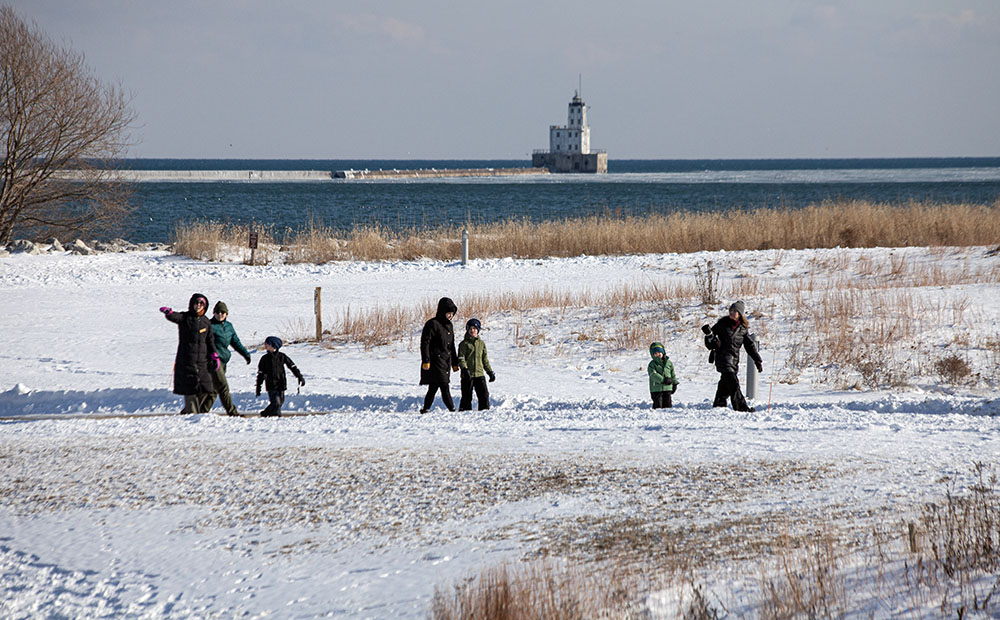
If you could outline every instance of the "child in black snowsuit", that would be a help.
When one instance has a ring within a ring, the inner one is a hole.
[[[298,380],[299,386],[305,386],[305,381],[299,370],[290,358],[279,350],[283,343],[280,339],[274,336],[270,336],[265,339],[265,348],[267,352],[259,361],[256,383],[256,397],[261,395],[261,385],[264,384],[269,398],[269,405],[260,413],[261,417],[273,417],[280,416],[287,384],[284,367],[287,366]]]

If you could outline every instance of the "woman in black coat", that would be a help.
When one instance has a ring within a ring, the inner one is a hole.
[[[187,312],[173,312],[168,306],[160,308],[166,319],[178,325],[178,345],[175,360],[173,382],[173,393],[185,396],[185,404],[182,413],[204,413],[209,411],[215,399],[214,387],[211,372],[218,368],[220,363],[209,318],[205,315],[208,304],[207,297],[197,293],[190,298]]]
[[[752,340],[748,336],[748,322],[744,315],[745,308],[742,301],[737,301],[730,306],[728,316],[721,318],[710,330],[705,326],[705,344],[712,352],[710,360],[714,357],[716,368],[721,375],[712,407],[725,407],[727,399],[731,400],[733,409],[737,411],[754,411],[748,405],[741,391],[738,377],[740,348],[745,348],[749,357],[753,360],[758,372],[762,371],[762,360]]]
[[[421,366],[420,385],[429,385],[420,414],[426,413],[432,405],[436,392],[440,388],[442,400],[450,412],[455,410],[449,387],[450,373],[458,370],[458,357],[455,344],[453,327],[451,320],[457,311],[457,307],[451,299],[444,297],[439,300],[436,315],[425,323],[422,331],[420,347],[421,353]]]

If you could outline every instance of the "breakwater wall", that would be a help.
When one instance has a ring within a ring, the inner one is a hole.
[[[389,170],[345,170],[335,171],[333,177],[339,179],[356,179],[360,180],[369,179],[445,178],[470,177],[488,177],[550,174],[548,168],[531,167],[524,167],[522,168],[480,168],[458,169],[417,169],[401,170],[397,169]]]
[[[330,181],[333,174],[329,171],[303,170],[120,170],[112,173],[109,179],[127,182],[214,182],[219,181],[248,182]],[[81,174],[75,171],[62,171],[57,176],[70,180],[80,180]]]

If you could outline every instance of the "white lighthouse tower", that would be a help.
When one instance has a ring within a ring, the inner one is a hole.
[[[532,166],[548,168],[552,172],[574,172],[607,173],[607,154],[603,150],[591,151],[590,142],[590,128],[587,118],[587,106],[576,91],[568,106],[567,124],[563,126],[554,125],[550,126],[549,147],[548,151],[534,151],[532,158]]]
[[[587,106],[576,92],[568,105],[568,120],[566,126],[550,125],[550,152],[566,154],[590,154],[590,129],[587,119]]]

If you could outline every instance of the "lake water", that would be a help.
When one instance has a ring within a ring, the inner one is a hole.
[[[364,181],[348,180],[277,182],[138,182],[133,200],[136,207],[122,236],[138,242],[169,240],[176,224],[202,220],[271,225],[276,231],[300,228],[311,220],[340,230],[373,223],[392,228],[420,228],[460,223],[467,218],[477,222],[510,219],[544,220],[595,214],[627,215],[765,208],[797,208],[832,200],[860,200],[895,203],[911,201],[995,205],[1000,201],[1000,158],[922,158],[910,159],[691,160],[609,160],[608,175],[540,175],[509,177]],[[132,169],[189,170],[311,170],[516,167],[529,166],[525,161],[487,160],[271,160],[141,159],[127,162]]]

